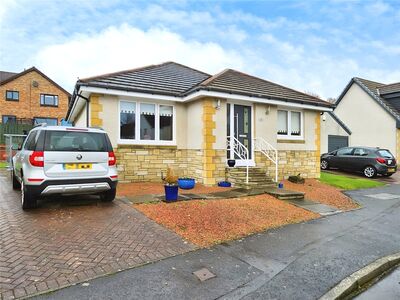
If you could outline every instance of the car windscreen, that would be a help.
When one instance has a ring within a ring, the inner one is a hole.
[[[380,156],[384,158],[394,158],[392,154],[391,155],[390,151],[386,150],[379,150],[377,151]]]
[[[108,148],[106,137],[104,133],[85,132],[71,131],[47,131],[46,134],[44,151],[68,151],[91,152],[106,152]]]

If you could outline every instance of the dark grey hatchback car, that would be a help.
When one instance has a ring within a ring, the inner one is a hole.
[[[327,153],[321,155],[321,170],[334,169],[338,169],[346,171],[358,172],[362,172],[366,177],[370,178],[374,177],[378,174],[385,176],[390,176],[397,171],[397,167],[396,160],[389,150],[369,147],[346,147]]]

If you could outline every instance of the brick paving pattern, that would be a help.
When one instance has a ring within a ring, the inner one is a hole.
[[[0,174],[0,299],[10,299],[23,297],[77,283],[98,276],[172,256],[192,250],[195,246],[185,242],[178,236],[150,220],[131,207],[117,200],[112,203],[102,203],[95,200],[87,201],[83,205],[73,206],[75,199],[54,200],[51,204],[44,203],[40,208],[26,212],[21,209],[19,192],[13,191],[7,174],[3,170]]]

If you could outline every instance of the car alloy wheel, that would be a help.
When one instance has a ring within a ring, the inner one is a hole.
[[[370,178],[374,177],[376,172],[374,168],[370,166],[366,167],[364,170],[364,175],[369,178]]]
[[[326,170],[328,167],[328,162],[326,160],[322,160],[321,163],[321,169]]]

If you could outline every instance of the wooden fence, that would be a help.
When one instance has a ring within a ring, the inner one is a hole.
[[[25,134],[29,132],[33,127],[33,125],[29,124],[8,123],[5,124],[0,123],[0,145],[4,145],[5,143],[5,138],[4,134]]]

